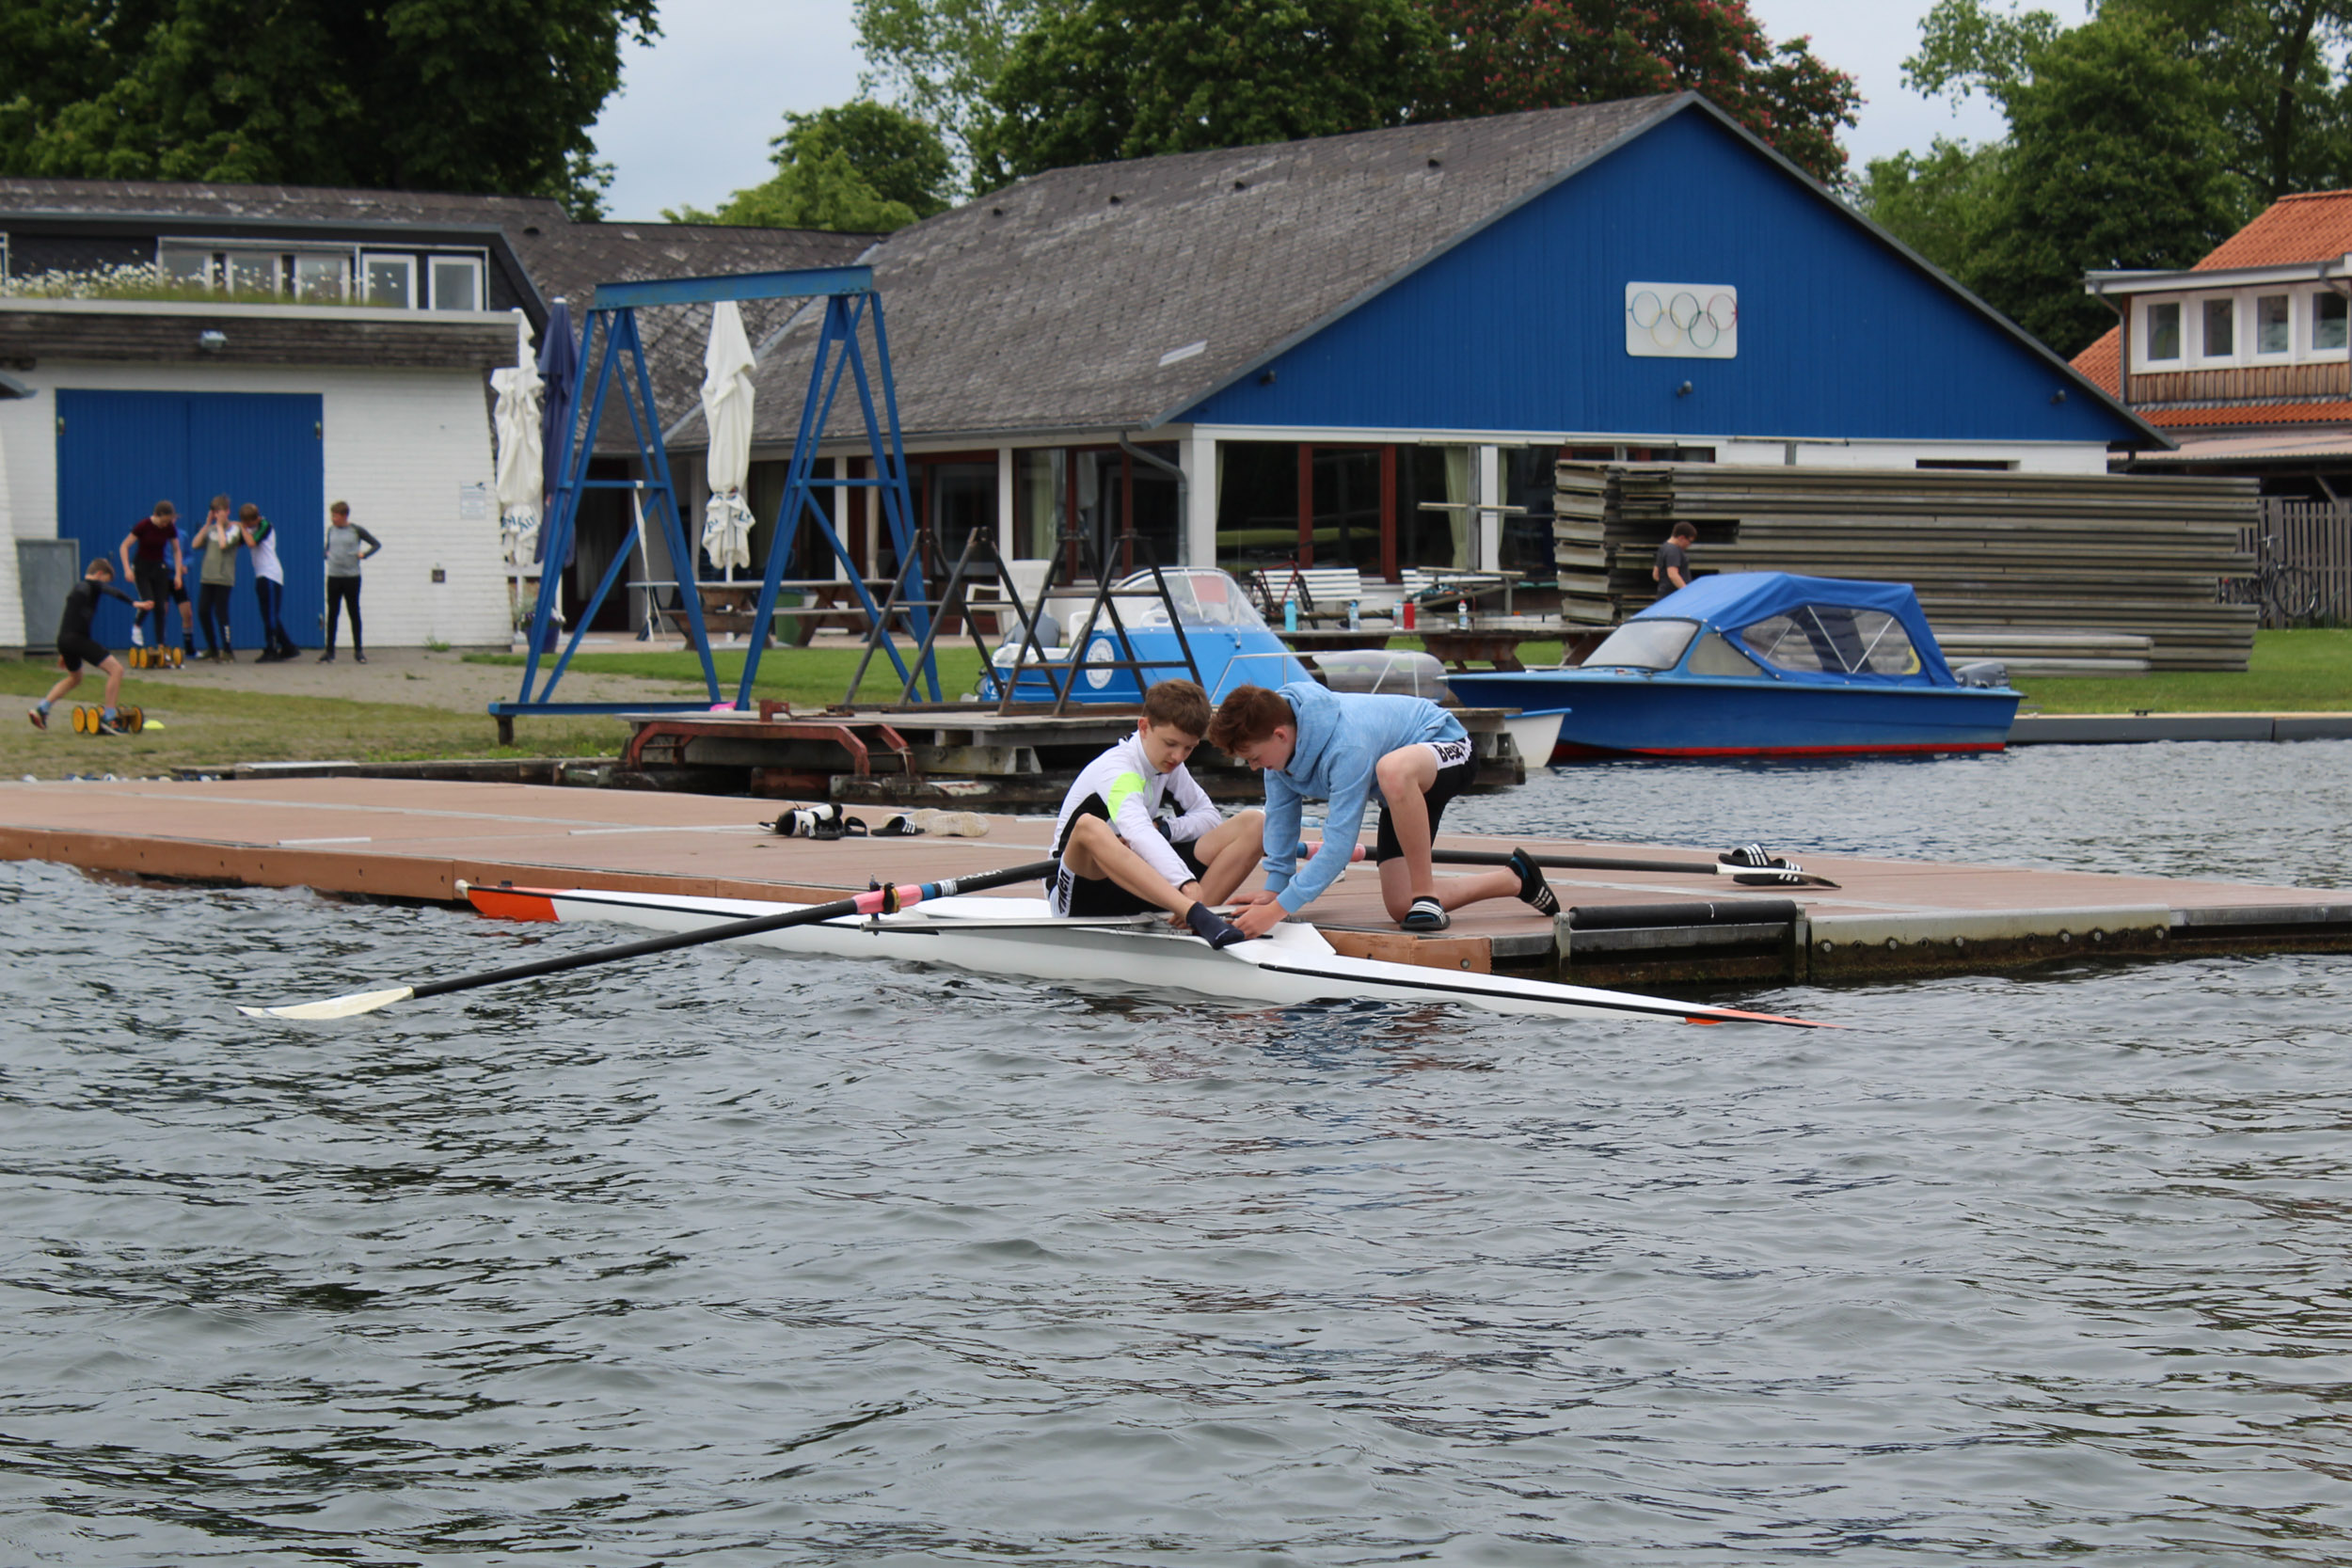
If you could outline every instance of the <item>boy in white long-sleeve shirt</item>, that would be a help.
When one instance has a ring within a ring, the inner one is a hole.
[[[1050,884],[1049,906],[1057,917],[1107,917],[1162,910],[1216,946],[1229,945],[1243,936],[1212,907],[1232,896],[1258,861],[1262,817],[1254,809],[1226,821],[1184,767],[1208,728],[1212,711],[1204,691],[1190,680],[1159,682],[1147,692],[1138,730],[1088,765],[1067,793],[1057,822],[1056,842],[1060,869]],[[1164,816],[1163,804],[1172,803],[1177,816]]]

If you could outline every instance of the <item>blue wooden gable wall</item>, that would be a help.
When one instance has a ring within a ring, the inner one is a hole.
[[[2062,366],[2028,348],[1976,306],[1696,106],[1678,113],[1473,235],[1263,365],[1176,417],[1184,421],[1239,425],[1933,440],[2106,442],[2135,437],[2137,429]],[[1740,305],[1737,359],[1633,358],[1624,349],[1624,286],[1634,280],[1736,286]]]

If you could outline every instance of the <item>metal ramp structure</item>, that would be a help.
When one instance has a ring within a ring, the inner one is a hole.
[[[663,445],[636,313],[640,308],[764,299],[822,300],[820,330],[740,679],[731,706],[751,712],[754,683],[792,548],[803,523],[812,521],[876,631],[868,645],[885,651],[910,692],[920,680],[935,702],[939,692],[922,572],[882,306],[868,266],[599,284],[586,314],[581,357],[583,390],[564,437],[561,476],[543,531],[546,561],[560,563],[542,572],[520,691],[516,699],[488,704],[502,743],[512,741],[514,720],[524,716],[705,712],[726,707],[697,590],[700,536],[690,537],[683,523]],[[615,552],[543,679],[541,628],[556,625],[562,589],[561,562],[571,555],[582,497],[591,490],[629,490],[659,531],[673,563],[687,636],[699,659],[707,696],[688,702],[576,703],[556,701],[553,694],[603,603],[622,578],[633,550]],[[900,655],[852,557],[817,499],[819,490],[871,488],[900,563],[892,595],[922,650],[912,663]],[[817,475],[815,454],[846,376],[852,382],[866,436],[871,472],[856,478]],[[591,479],[589,471],[596,433],[615,394],[627,414],[641,467],[637,478]],[[870,335],[874,366],[868,370],[866,341]]]

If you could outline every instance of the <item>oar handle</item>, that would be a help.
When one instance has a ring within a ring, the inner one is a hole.
[[[747,937],[777,929],[853,915],[891,912],[929,899],[1049,877],[1057,869],[1058,862],[1048,860],[995,871],[909,886],[889,885],[840,900],[602,948],[519,964],[485,973],[418,984],[410,994],[421,998]]]

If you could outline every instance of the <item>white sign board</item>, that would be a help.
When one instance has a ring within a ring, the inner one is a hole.
[[[1718,285],[1656,282],[1629,282],[1625,289],[1625,348],[1629,356],[1723,359],[1736,358],[1738,350],[1739,306],[1736,287]]]
[[[485,521],[490,515],[490,492],[487,483],[460,484],[458,491],[458,518],[463,521]]]

